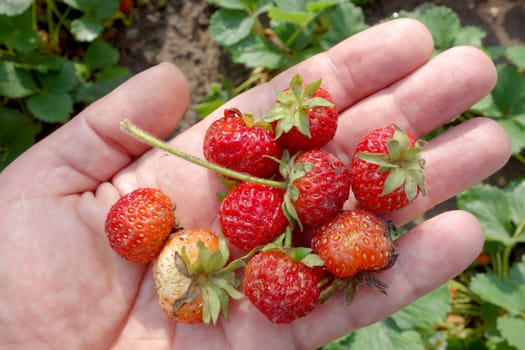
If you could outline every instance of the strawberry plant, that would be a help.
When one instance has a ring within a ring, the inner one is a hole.
[[[253,70],[245,82],[234,89],[226,78],[210,87],[209,95],[195,109],[204,117],[227,100],[255,84],[267,81],[271,76],[312,55],[327,49],[343,39],[368,27],[364,20],[363,10],[355,4],[362,4],[369,1],[333,0],[329,1],[309,0],[292,1],[280,0],[207,0],[217,8],[210,20],[210,34],[215,42],[231,55],[234,62]]]
[[[34,143],[42,129],[47,130],[65,122],[76,112],[108,92],[129,76],[128,69],[118,66],[119,52],[101,37],[105,28],[111,25],[111,21],[122,15],[118,10],[119,0],[100,0],[78,1],[74,0],[54,1],[25,0],[0,4],[0,98],[3,106],[0,110],[0,170],[22,152]]]
[[[423,22],[431,31],[435,45],[435,54],[457,45],[470,45],[485,50],[492,60],[498,63],[498,83],[493,91],[457,118],[453,123],[467,119],[474,116],[483,115],[497,121],[507,132],[510,136],[513,156],[525,165],[525,158],[521,153],[525,145],[525,82],[523,74],[525,67],[525,46],[519,45],[504,48],[499,46],[484,47],[483,43],[486,33],[482,28],[474,26],[462,26],[458,15],[448,7],[426,3],[410,11],[401,11],[395,14],[393,18],[406,17],[415,18]]]
[[[451,309],[449,302],[451,297],[446,285],[419,299],[403,309],[393,314],[382,321],[355,331],[350,334],[322,347],[322,350],[374,349],[444,349],[446,346],[444,337],[434,331],[438,328],[446,327],[449,323],[447,316]]]
[[[471,113],[481,114],[489,117],[497,121],[507,132],[511,141],[512,153],[521,163],[525,164],[525,158],[521,153],[525,145],[525,80],[523,73],[525,70],[525,46],[521,45],[506,47],[508,48],[494,47],[490,48],[489,52],[494,60],[504,60],[497,66],[498,74],[498,81],[496,86],[490,94],[476,104],[471,109]]]

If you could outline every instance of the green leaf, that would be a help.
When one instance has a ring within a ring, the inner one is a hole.
[[[525,124],[519,119],[523,119],[525,117],[525,113],[524,115],[515,117],[510,119],[501,119],[497,121],[505,130],[509,137],[511,145],[511,153],[516,154],[520,153],[525,146]]]
[[[457,14],[452,10],[444,6],[434,6],[425,11],[421,19],[424,24],[428,27],[433,37],[436,49],[441,50],[447,49],[453,46],[460,30],[460,20]]]
[[[520,286],[523,288],[525,284],[525,254],[522,258],[521,262],[514,264],[511,269],[509,273],[509,277],[511,281]]]
[[[280,8],[285,11],[290,11],[290,12],[306,10],[306,5],[308,1],[306,0],[274,0],[273,3],[274,3],[276,7]]]
[[[321,0],[319,1],[310,1],[306,4],[306,8],[308,12],[315,13],[319,13],[325,10],[338,4],[339,1],[331,1]]]
[[[447,285],[443,285],[443,286],[420,298],[411,304],[391,315],[390,317],[401,330],[420,329],[431,330],[440,322],[444,320],[446,316],[451,309],[450,303],[450,294]]]
[[[220,9],[211,16],[209,28],[211,37],[220,45],[226,46],[230,46],[239,42],[248,36],[250,33],[254,24],[254,17],[248,16],[246,12],[240,10]]]
[[[501,113],[494,104],[492,94],[489,93],[480,100],[469,109],[476,114],[491,117],[495,119],[499,118],[503,115]]]
[[[118,9],[119,4],[120,0],[62,0],[63,2],[76,9],[84,13],[87,18],[100,21],[101,20],[109,18],[115,14]]]
[[[520,318],[510,317],[500,317],[497,321],[497,325],[498,329],[509,344],[515,347],[519,350],[525,350],[525,332],[524,334],[525,326],[525,320]]]
[[[295,24],[301,26],[303,26],[310,22],[315,16],[313,13],[295,11],[297,12],[287,11],[277,7],[272,7],[268,9],[268,15],[271,20],[279,21],[282,22]]]
[[[87,104],[94,102],[114,89],[128,78],[129,78],[130,74],[129,70],[125,67],[113,66],[104,68],[96,74],[96,81],[81,81],[75,88],[73,94],[75,102],[83,102]],[[77,70],[77,76],[80,74]]]
[[[523,45],[514,45],[516,46],[511,46],[506,49],[505,53],[508,59],[521,70],[525,70],[525,46]]]
[[[515,67],[508,65],[498,65],[497,68],[498,76],[498,80],[496,85],[492,92],[492,95],[494,103],[497,107],[504,115],[508,115],[525,112],[525,81]]]
[[[38,88],[31,73],[26,70],[18,68],[14,62],[0,62],[0,95],[12,98],[19,98],[26,97],[36,92]]]
[[[507,245],[512,243],[511,239],[512,229],[511,207],[508,196],[504,191],[496,187],[488,185],[476,185],[457,196],[457,205],[459,209],[466,210],[472,213],[477,217],[484,229],[486,239],[489,241],[495,241]]]
[[[67,121],[70,117],[73,111],[73,104],[71,96],[66,93],[58,93],[48,92],[30,97],[27,101],[27,105],[32,114],[38,119],[50,123],[55,123],[57,122],[62,123]]]
[[[27,70],[32,70],[43,73],[46,73],[52,70],[59,71],[65,59],[62,56],[50,54],[43,54],[33,53],[31,54],[24,54],[16,56],[16,63],[18,67],[23,68]]]
[[[95,70],[115,65],[118,63],[120,56],[118,51],[108,43],[102,40],[94,40],[89,46],[86,51],[84,58],[84,62],[93,70]]]
[[[20,53],[28,53],[32,52],[41,44],[41,40],[37,32],[33,27],[31,11],[27,11],[19,15],[13,17],[9,17],[0,15],[0,42],[16,51]]]
[[[268,42],[254,35],[250,35],[233,46],[229,48],[235,63],[240,63],[245,65],[246,67],[251,68],[262,67],[270,69],[278,69],[287,65],[286,58],[283,52]]]
[[[367,26],[362,8],[357,6],[350,2],[347,3],[342,3],[335,6],[330,16],[331,25],[333,29],[325,33],[321,40],[321,46],[325,50],[331,47],[345,39],[369,27]]]
[[[14,16],[18,15],[22,13],[30,7],[33,2],[33,0],[4,0],[0,2],[0,14],[10,16]]]
[[[525,285],[516,283],[514,280],[501,278],[491,274],[485,273],[487,274],[478,274],[472,278],[470,285],[471,290],[478,295],[484,300],[490,303],[506,309],[511,315],[516,315],[525,312]],[[514,273],[523,278],[519,271],[517,273],[515,267],[513,267]],[[524,262],[519,263],[524,265]]]
[[[203,118],[207,116],[226,102],[233,97],[233,93],[231,85],[224,79],[222,79],[221,83],[214,82],[210,84],[207,95],[202,102],[193,105],[193,109],[198,113],[199,117]]]
[[[42,87],[45,91],[57,93],[62,93],[70,91],[77,83],[77,79],[75,71],[75,67],[74,62],[63,59],[58,70],[53,70],[46,73],[37,73],[38,79]]]
[[[490,58],[494,61],[495,61],[501,58],[501,57],[504,53],[506,49],[504,47],[497,45],[492,45],[494,46],[490,46],[485,49]]]
[[[21,113],[16,110],[0,107],[0,172],[11,162],[34,143],[36,134],[40,131],[41,125],[35,122],[31,117]]]
[[[464,45],[473,46],[479,48],[483,48],[483,40],[486,36],[486,32],[480,27],[476,26],[465,26],[460,28],[453,45],[456,46]]]
[[[359,329],[348,335],[322,348],[324,350],[362,349],[392,349],[415,350],[424,350],[423,342],[420,335],[414,331],[400,331],[392,329],[382,322],[379,322],[363,328]]]
[[[85,18],[81,18],[72,21],[71,24],[70,31],[78,41],[83,42],[88,42],[92,41],[97,38],[104,28],[100,22],[96,20]]]
[[[219,7],[230,9],[244,10],[245,6],[241,0],[208,0],[208,3],[213,4]]]

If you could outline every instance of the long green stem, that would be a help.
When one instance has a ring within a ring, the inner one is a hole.
[[[142,130],[128,120],[126,119],[121,122],[121,128],[136,138],[151,146],[167,152],[171,154],[195,164],[216,172],[227,177],[242,181],[252,182],[266,185],[274,187],[286,189],[288,183],[281,181],[277,181],[256,177],[228,169],[201,159],[181,151],[175,148]]]

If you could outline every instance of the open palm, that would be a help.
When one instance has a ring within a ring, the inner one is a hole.
[[[448,212],[425,221],[398,240],[399,258],[394,268],[380,274],[380,278],[389,284],[388,296],[364,288],[348,308],[338,294],[305,317],[286,325],[273,325],[245,299],[233,302],[228,321],[222,320],[215,326],[177,324],[168,320],[159,308],[149,266],[138,265],[122,260],[109,247],[103,229],[106,212],[119,196],[138,187],[157,186],[170,195],[177,204],[176,213],[184,227],[201,227],[217,230],[216,214],[218,206],[215,193],[223,189],[218,175],[173,156],[151,149],[119,130],[119,122],[126,118],[158,137],[167,137],[182,116],[189,99],[188,85],[181,72],[171,64],[162,64],[134,77],[110,94],[92,105],[75,118],[20,157],[0,174],[0,346],[12,349],[46,348],[63,349],[313,349],[349,332],[381,319],[442,284],[465,268],[479,252],[483,243],[482,229],[474,217],[462,211]],[[341,115],[335,140],[326,147],[347,163],[358,138],[371,129],[394,122],[420,137],[440,126],[466,109],[490,91],[495,84],[496,74],[491,59],[472,47],[456,47],[430,60],[433,47],[431,35],[418,21],[404,19],[376,26],[349,39],[326,52],[310,58],[273,79],[233,99],[226,104],[259,115],[269,108],[277,91],[285,88],[293,75],[300,74],[306,82],[321,78],[323,86],[331,93]],[[404,224],[428,209],[487,177],[506,163],[510,153],[507,136],[497,124],[484,118],[474,118],[442,134],[425,145],[427,195],[391,216],[397,224]],[[209,122],[223,114],[222,109],[169,142],[190,154],[201,157],[203,135]]]

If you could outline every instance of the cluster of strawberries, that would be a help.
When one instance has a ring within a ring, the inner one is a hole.
[[[348,168],[333,154],[321,147],[333,139],[337,130],[338,112],[328,92],[320,86],[320,79],[304,86],[301,77],[295,75],[287,89],[278,92],[274,106],[262,117],[257,119],[234,108],[224,110],[224,116],[211,124],[205,136],[203,148],[205,159],[222,175],[228,191],[221,200],[218,215],[222,237],[205,229],[178,229],[171,199],[157,189],[139,189],[121,198],[111,209],[106,220],[106,232],[111,245],[122,257],[142,264],[154,260],[153,273],[161,306],[169,318],[186,323],[217,322],[220,314],[228,318],[229,299],[247,298],[273,323],[287,323],[306,315],[341,288],[349,303],[360,286],[369,285],[383,292],[388,287],[372,274],[393,266],[397,255],[391,235],[395,227],[382,215],[406,206],[420,193],[424,193],[423,161],[420,157],[422,145],[412,134],[393,125],[373,130],[359,141]],[[231,261],[226,241],[247,253],[242,257]],[[351,192],[355,198],[357,210],[344,209]],[[238,268],[243,268],[242,281],[238,279]],[[129,126],[127,131],[139,137]]]

